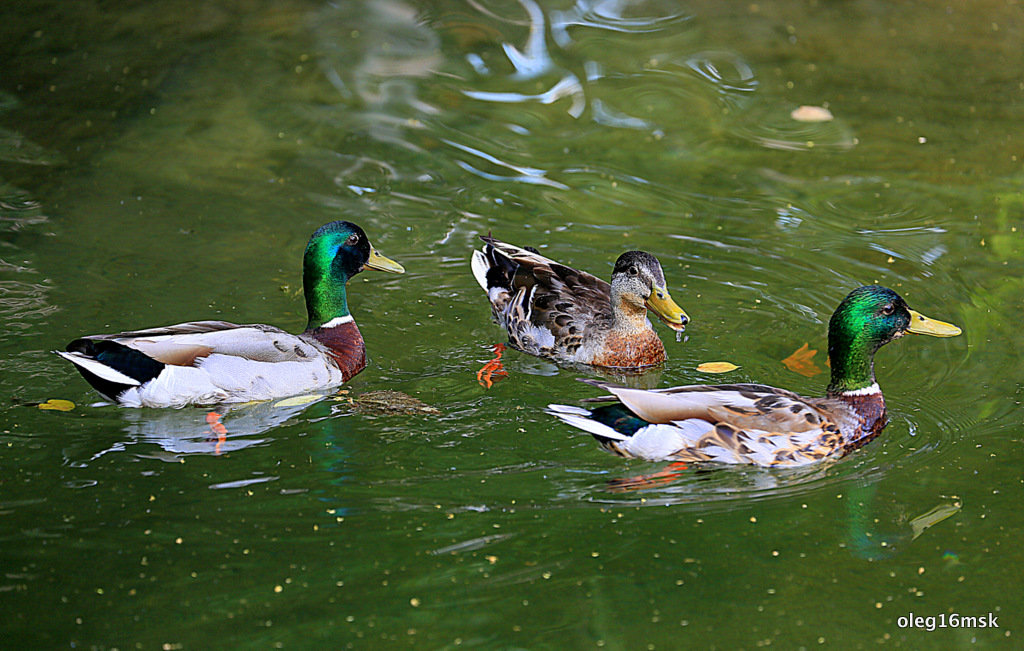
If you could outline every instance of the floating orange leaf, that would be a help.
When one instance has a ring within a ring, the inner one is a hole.
[[[808,377],[812,377],[823,372],[814,362],[813,357],[817,354],[817,349],[809,349],[809,344],[805,343],[790,356],[782,360],[783,364],[792,371]]]
[[[706,362],[697,366],[696,370],[700,372],[711,373],[726,373],[738,369],[738,366],[729,362]]]
[[[74,409],[76,405],[72,401],[61,399],[51,399],[36,406],[40,409],[45,410],[70,411]]]

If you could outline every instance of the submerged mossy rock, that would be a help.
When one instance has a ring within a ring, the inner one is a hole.
[[[378,390],[364,393],[353,397],[349,397],[348,401],[356,412],[371,415],[436,415],[441,414],[440,410],[404,393],[391,390]]]

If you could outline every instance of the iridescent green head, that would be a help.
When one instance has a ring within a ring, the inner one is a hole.
[[[950,324],[928,318],[908,308],[905,300],[892,290],[881,286],[873,285],[856,288],[842,301],[830,319],[828,334],[831,369],[831,379],[827,394],[832,395],[865,389],[874,385],[873,356],[881,346],[908,333],[925,334],[941,337],[952,337],[960,334],[961,329]]]
[[[358,225],[345,221],[335,221],[324,225],[313,234],[305,250],[303,268],[303,283],[308,315],[307,329],[320,327],[333,319],[349,315],[345,286],[349,279],[364,269],[372,269],[394,273],[404,273],[403,266],[379,254],[370,243],[364,232]]]

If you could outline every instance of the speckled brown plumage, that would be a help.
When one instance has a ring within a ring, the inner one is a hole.
[[[612,367],[635,368],[661,364],[666,358],[664,346],[647,317],[646,298],[623,292],[597,277],[548,259],[535,251],[508,244],[489,236],[482,236],[484,249],[474,252],[472,264],[474,274],[483,289],[487,292],[495,322],[506,330],[511,346],[521,351],[556,361]],[[638,262],[634,266],[643,270],[671,303],[664,288],[664,275],[656,258],[643,252],[630,252]],[[680,309],[683,321],[673,326],[681,330],[687,319]],[[652,291],[649,285],[645,290],[649,295]],[[613,292],[617,302],[613,305]]]
[[[959,327],[929,318],[910,309],[895,291],[879,286],[863,286],[848,293],[830,318],[828,334],[831,379],[824,398],[807,398],[782,389],[753,384],[683,386],[656,390],[644,390],[584,379],[612,394],[583,402],[609,403],[593,409],[551,403],[547,412],[593,435],[604,447],[622,456],[655,460],[736,463],[770,466],[797,466],[843,456],[878,436],[887,423],[885,401],[874,375],[874,353],[882,346],[909,333],[951,338],[962,333]]]
[[[644,425],[629,437],[603,438],[593,430],[603,446],[619,456],[630,458],[649,458],[693,462],[753,463],[765,466],[797,466],[843,455],[877,436],[885,424],[885,406],[881,394],[836,398],[805,398],[791,392],[763,385],[696,385],[652,391],[637,390],[597,381],[587,381],[610,391],[611,395],[586,400],[587,403],[616,401],[627,409],[626,414]],[[573,417],[588,411],[567,407],[563,413],[554,408],[552,413],[579,427],[581,422]],[[624,422],[621,416],[616,423],[604,423],[618,429]],[[600,421],[599,409],[594,411]]]
[[[627,367],[650,366],[662,363],[666,360],[665,348],[661,340],[653,330],[649,330],[636,334],[624,333],[612,331],[605,334],[603,349],[594,359],[593,364],[605,367]]]

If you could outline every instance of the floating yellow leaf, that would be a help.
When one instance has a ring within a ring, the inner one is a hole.
[[[925,530],[954,515],[961,510],[960,503],[947,504],[941,504],[922,514],[916,517],[910,521],[913,534],[912,540],[918,538]]]
[[[51,399],[38,405],[38,408],[44,410],[70,411],[74,409],[76,405],[72,401],[61,399]]]
[[[821,373],[823,371],[814,363],[813,358],[817,354],[817,349],[809,349],[809,344],[805,343],[790,356],[781,361],[790,370],[805,376],[810,377]]]
[[[308,394],[293,397],[282,400],[273,405],[275,408],[284,407],[300,406],[320,400],[323,396],[319,394]]]
[[[740,367],[729,362],[706,362],[699,365],[696,369],[698,371],[708,373],[724,373],[732,371]]]

